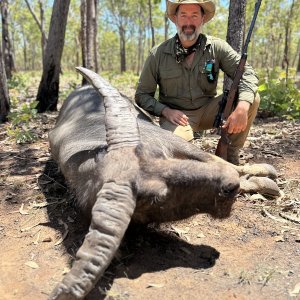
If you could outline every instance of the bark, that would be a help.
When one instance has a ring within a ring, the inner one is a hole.
[[[21,24],[21,31],[23,43],[23,54],[24,66],[24,70],[28,70],[28,61],[27,56],[28,58],[27,53],[27,46],[26,35],[25,35],[23,26]]]
[[[42,58],[43,66],[44,68],[45,58],[45,54],[48,40],[47,37],[44,26],[45,21],[44,12],[43,1],[41,0],[39,0],[40,19],[40,21],[34,11],[27,0],[25,0],[27,6],[39,29],[41,34],[41,40]]]
[[[10,102],[8,93],[7,82],[6,74],[4,64],[2,52],[2,48],[0,46],[0,123],[2,123],[6,121],[7,120],[7,116],[9,112],[10,106]]]
[[[155,36],[153,24],[152,15],[152,5],[151,0],[148,0],[149,16],[149,25],[151,30],[152,42],[152,47],[156,46],[155,45]]]
[[[291,34],[291,21],[293,16],[293,12],[295,1],[296,0],[293,0],[291,5],[289,13],[287,16],[286,22],[285,25],[285,42],[283,58],[282,63],[282,69],[285,69],[286,75],[286,85],[287,83],[287,82],[289,74],[289,53]]]
[[[45,53],[47,42],[47,38],[46,36],[44,27],[45,27],[44,23],[45,23],[44,9],[43,2],[40,0],[39,1],[40,12],[41,28],[41,40],[42,56],[43,64],[44,66]]]
[[[145,27],[144,20],[143,9],[141,3],[140,4],[138,8],[138,20],[139,24],[138,29],[138,38],[137,61],[137,65],[136,72],[138,76],[140,72],[143,64],[143,60],[144,44],[144,37]]]
[[[94,7],[95,13],[93,25],[94,29],[94,39],[93,43],[94,43],[93,47],[94,51],[95,69],[95,71],[97,74],[99,70],[98,57],[98,43],[97,39],[98,27],[98,7],[98,0],[94,0]]]
[[[231,45],[233,49],[239,53],[241,53],[242,48],[243,44],[245,24],[245,20],[246,0],[230,0],[227,35],[226,40]],[[224,82],[224,90],[229,90],[232,83],[232,80],[225,75]]]
[[[87,37],[86,35],[87,41],[86,39],[87,45],[87,68],[91,70],[95,70],[96,69],[95,56],[95,48],[94,50],[95,42],[95,23],[96,15],[95,4],[95,0],[87,0]]]
[[[292,67],[296,67],[297,58],[299,58],[300,52],[300,38],[298,41],[297,50],[296,50],[292,64]]]
[[[6,75],[9,80],[12,76],[12,72],[15,71],[15,66],[13,54],[12,44],[9,33],[9,20],[8,1],[6,0],[2,0],[0,3],[1,7],[2,25],[2,44],[3,58],[5,66]]]
[[[119,28],[120,42],[120,50],[121,68],[121,73],[124,72],[126,72],[126,35],[124,27],[120,26]]]
[[[42,78],[39,87],[37,98],[39,102],[38,107],[37,105],[38,112],[44,112],[47,110],[53,111],[57,110],[57,106],[59,89],[59,78],[61,67],[61,58],[63,50],[64,44],[65,33],[68,15],[68,11],[70,3],[70,0],[55,0],[53,5],[53,9],[51,19],[47,45],[45,55],[45,61]]]
[[[82,65],[83,67],[87,67],[87,23],[87,5],[86,0],[81,0],[80,12],[81,16],[81,29],[80,33],[81,41],[82,61]],[[82,79],[82,85],[86,85],[88,83],[84,76]]]
[[[165,12],[164,21],[164,35],[166,41],[168,38],[169,23],[169,19],[166,13]],[[166,5],[165,3],[166,7],[167,7],[167,0],[165,1]]]
[[[81,34],[82,56],[82,65],[87,68],[91,70],[98,71],[97,48],[97,0],[81,0]],[[83,78],[82,85],[87,84],[86,78]]]

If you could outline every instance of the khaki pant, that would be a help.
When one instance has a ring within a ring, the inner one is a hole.
[[[160,126],[165,129],[172,132],[177,135],[190,142],[193,138],[193,132],[202,130],[213,129],[213,124],[219,108],[219,103],[223,96],[221,95],[213,99],[209,99],[207,103],[200,108],[196,110],[188,111],[182,110],[188,116],[190,125],[186,126],[178,126],[173,124],[167,120],[163,117],[160,118]],[[259,106],[260,100],[259,94],[257,93],[253,103],[250,107],[248,115],[248,121],[246,130],[240,133],[236,134],[231,134],[229,138],[231,142],[230,147],[237,149],[242,148],[244,144],[249,133],[250,128],[255,118]]]

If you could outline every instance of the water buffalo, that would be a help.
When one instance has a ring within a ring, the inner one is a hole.
[[[67,98],[62,107],[56,125],[49,135],[52,155],[70,185],[75,191],[79,208],[91,220],[89,230],[82,245],[78,251],[72,268],[50,295],[50,299],[83,299],[94,286],[110,263],[116,252],[130,222],[143,223],[172,221],[186,218],[196,213],[206,213],[215,218],[224,218],[229,216],[233,202],[240,189],[252,191],[258,190],[276,194],[278,189],[274,181],[266,177],[276,177],[276,171],[269,165],[244,166],[236,167],[210,154],[204,152],[194,145],[155,125],[145,114],[98,75],[84,68],[77,68],[93,86],[85,86],[76,90]],[[252,174],[247,177],[239,178],[242,174]]]

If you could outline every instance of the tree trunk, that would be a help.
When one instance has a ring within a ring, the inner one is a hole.
[[[10,106],[10,102],[8,93],[7,82],[6,74],[4,64],[1,44],[0,46],[0,123],[2,123],[6,121],[7,120],[7,116],[9,112]]]
[[[169,19],[166,13],[165,12],[164,19],[164,35],[166,41],[168,38],[169,23]],[[167,8],[167,0],[165,0],[166,6]]]
[[[151,30],[152,42],[152,47],[156,46],[155,45],[155,36],[153,24],[152,15],[152,5],[151,0],[148,0],[149,16],[149,25]]]
[[[125,72],[126,70],[126,45],[125,34],[125,30],[124,28],[120,26],[119,28],[120,42],[120,50],[121,68],[121,73]]]
[[[86,42],[87,44],[87,65],[86,67],[91,70],[95,70],[96,69],[95,62],[95,48],[94,50],[95,42],[95,21],[96,17],[95,4],[95,0],[87,0],[87,11],[86,9],[87,15],[87,33],[86,38],[87,38]]]
[[[243,44],[245,25],[245,16],[246,4],[247,0],[230,0],[227,35],[226,39],[229,44],[240,54],[242,49]],[[224,82],[224,90],[229,90],[233,81],[225,75]]]
[[[83,67],[87,67],[87,36],[87,7],[86,0],[81,0],[80,12],[81,16],[81,30],[80,32],[82,57],[82,65]],[[82,85],[84,85],[88,83],[84,76],[82,79]]]
[[[39,20],[34,11],[27,0],[25,0],[25,2],[28,8],[38,27],[40,31],[41,35],[41,41],[42,57],[43,69],[44,67],[47,43],[48,42],[46,34],[44,27],[45,20],[44,13],[44,9],[42,0],[39,0],[40,18],[40,20]]]
[[[81,0],[81,34],[82,56],[82,63],[83,67],[87,68],[96,72],[98,71],[97,48],[97,0]],[[87,84],[86,78],[83,78],[82,85]]]
[[[141,59],[143,48],[143,44],[142,46],[144,28],[143,27],[143,22],[142,9],[141,2],[140,5],[138,7],[138,40],[137,57],[137,63],[136,74],[139,75],[141,68]]]
[[[98,44],[97,40],[98,26],[97,15],[98,17],[98,0],[94,0],[94,8],[95,14],[93,24],[94,31],[94,35],[93,40],[94,38],[93,45],[94,53],[95,67],[95,71],[97,74],[99,70],[98,59]]]
[[[9,33],[9,21],[8,2],[7,0],[3,0],[1,1],[0,2],[1,7],[2,25],[2,45],[3,57],[6,73],[7,78],[10,79],[12,76],[12,72],[15,71],[15,67],[13,53],[12,45]]]
[[[40,12],[41,34],[42,58],[43,67],[44,65],[45,53],[47,42],[47,38],[45,32],[45,28],[44,30],[45,24],[44,26],[45,22],[44,9],[43,2],[40,0],[39,1]]]
[[[21,31],[23,43],[23,53],[24,67],[25,72],[28,68],[27,51],[27,47],[26,34],[25,36],[23,25],[21,25]]]
[[[290,46],[291,28],[291,21],[293,16],[293,12],[295,1],[296,0],[293,0],[291,6],[289,13],[286,19],[285,28],[285,40],[284,53],[282,63],[282,69],[285,69],[286,75],[286,84],[287,84],[289,73],[289,50]]]
[[[299,51],[298,59],[297,72],[297,74],[300,74],[300,53]]]
[[[44,112],[47,110],[53,111],[57,110],[57,106],[59,89],[59,76],[61,68],[61,58],[63,50],[64,44],[65,33],[68,15],[68,11],[70,3],[70,0],[55,0],[53,5],[53,9],[51,19],[47,45],[45,55],[45,65],[43,69],[43,73],[38,92],[37,99],[39,102],[38,107],[37,105],[38,112]]]
[[[292,64],[292,67],[296,67],[297,58],[299,57],[300,51],[300,38],[298,41],[297,50],[296,50]]]

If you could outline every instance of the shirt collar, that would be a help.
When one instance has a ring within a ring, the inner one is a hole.
[[[173,37],[172,37],[166,45],[164,51],[164,53],[166,53],[170,54],[175,57],[176,56],[175,51],[175,49],[176,35]],[[200,47],[200,50],[204,50],[203,51],[211,45],[212,41],[211,37],[205,34],[200,33],[205,37],[202,39],[202,43],[205,43],[204,48],[202,44]]]

